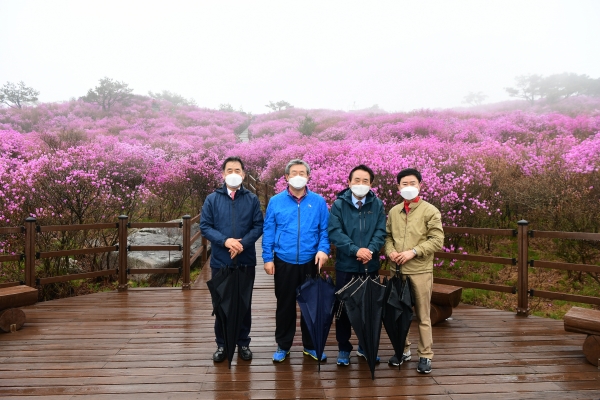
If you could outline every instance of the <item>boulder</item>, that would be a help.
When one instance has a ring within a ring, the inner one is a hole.
[[[144,228],[140,229],[130,230],[128,237],[128,245],[135,246],[178,245],[182,245],[183,239],[183,230],[180,228]],[[141,268],[178,268],[182,267],[182,251],[130,251],[128,254],[128,268],[132,269]],[[167,277],[163,274],[155,276],[151,276],[147,274],[139,274],[135,275],[129,275],[129,278],[138,281],[150,279],[151,280],[162,280]],[[202,245],[201,238],[192,244],[189,256],[191,258]],[[196,223],[191,226],[191,238],[199,231],[199,225]],[[111,255],[111,263],[118,263],[118,253],[114,251]],[[180,218],[169,222],[181,222]]]

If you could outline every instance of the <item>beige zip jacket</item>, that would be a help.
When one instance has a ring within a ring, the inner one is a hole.
[[[387,256],[394,251],[399,252],[415,249],[418,255],[401,266],[401,273],[409,275],[433,272],[433,266],[434,252],[441,250],[444,240],[444,236],[441,219],[441,213],[435,206],[419,198],[417,203],[409,203],[410,212],[406,214],[403,202],[393,207],[389,212],[386,227],[387,234],[385,245],[385,252]]]

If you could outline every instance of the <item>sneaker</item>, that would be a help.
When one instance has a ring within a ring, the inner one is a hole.
[[[432,370],[431,363],[431,359],[420,357],[417,369],[417,372],[427,374],[431,372]]]
[[[276,362],[283,362],[290,351],[288,350],[284,350],[279,347],[278,347],[276,351],[273,355],[272,360]]]
[[[359,345],[356,353],[358,357],[359,356],[365,358],[366,361],[367,359],[367,358],[363,351],[363,350],[360,345]],[[380,362],[380,358],[378,355],[376,358],[376,362],[378,363]]]
[[[337,361],[337,365],[340,366],[348,366],[350,363],[350,352],[344,351],[340,351],[338,352]]]
[[[315,350],[304,348],[303,350],[303,354],[309,356],[315,360],[318,360],[317,355]],[[325,361],[327,358],[326,354],[323,352],[321,359],[321,361]]]
[[[403,364],[403,362],[412,360],[411,359],[411,354],[410,350],[407,352],[402,354],[401,360],[398,360],[397,356],[395,354],[389,359],[388,364],[392,366],[399,366]]]
[[[252,353],[248,346],[239,346],[238,349],[238,354],[241,359],[245,361],[250,361],[252,358]]]
[[[225,351],[223,347],[218,347],[212,357],[214,362],[221,362],[225,360],[226,359],[226,355]]]

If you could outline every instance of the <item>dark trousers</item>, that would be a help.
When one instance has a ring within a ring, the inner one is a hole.
[[[291,348],[296,330],[296,290],[301,284],[305,282],[308,276],[313,277],[317,274],[318,269],[315,263],[314,259],[304,264],[292,264],[284,262],[275,256],[274,261],[275,267],[274,280],[277,303],[276,312],[276,323],[275,338],[277,343],[282,350],[288,350]],[[302,340],[303,346],[309,349],[314,349],[314,347],[309,331],[303,318],[301,318],[301,324]]]
[[[238,346],[249,346],[251,339],[249,336],[251,328],[251,312],[252,296],[251,296],[248,310],[242,322],[240,333],[238,339]],[[225,347],[225,342],[223,333],[221,325],[215,318],[215,323],[214,327],[216,342],[218,347]],[[251,279],[252,283],[252,288],[254,283],[255,277],[255,267],[240,267],[245,268]],[[212,278],[219,272],[220,268],[211,268]]]
[[[336,336],[339,351],[344,351],[351,352],[353,348],[352,344],[350,343],[351,331],[351,325],[344,306],[340,316],[336,321]],[[336,292],[350,282],[353,277],[360,277],[364,278],[367,274],[363,273],[352,273],[336,270],[336,277],[335,281]],[[369,277],[374,278],[379,275],[379,271],[369,272]],[[336,300],[336,305],[333,310],[337,310],[340,305],[339,300]]]

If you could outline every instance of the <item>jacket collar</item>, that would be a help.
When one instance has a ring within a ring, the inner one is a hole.
[[[220,193],[229,196],[228,194],[227,187],[225,183],[223,183],[223,185],[215,191],[218,193]],[[244,194],[249,191],[241,184],[239,189],[237,189],[236,197],[238,194],[240,195]]]
[[[352,200],[352,193],[350,189],[351,188],[346,188],[337,194],[337,198],[347,202],[354,207],[354,204]],[[363,201],[364,205],[374,201],[375,195],[371,190],[370,190],[362,201]]]

